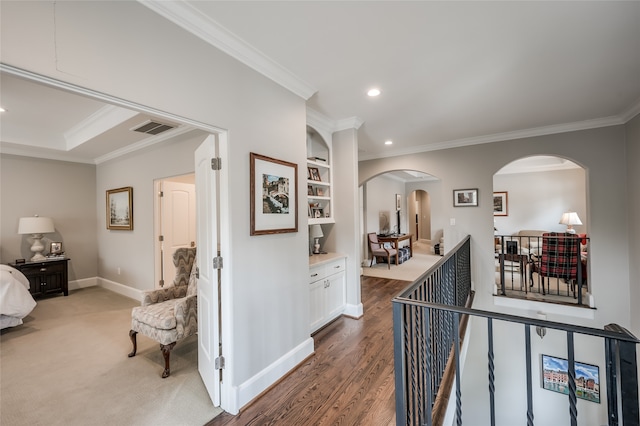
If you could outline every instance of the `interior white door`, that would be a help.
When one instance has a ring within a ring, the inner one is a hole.
[[[170,286],[175,275],[175,267],[173,263],[173,254],[177,248],[190,247],[196,246],[196,214],[195,185],[186,183],[163,180],[161,184],[161,190],[163,195],[161,199],[161,234],[163,238],[162,245],[162,264],[164,281],[164,286]]]
[[[213,270],[213,260],[218,254],[218,226],[217,201],[218,193],[217,186],[218,172],[211,169],[211,159],[215,157],[217,141],[215,135],[210,135],[197,149],[195,153],[197,228],[197,239],[198,243],[197,260],[199,271],[197,301],[198,299],[198,369],[209,395],[215,406],[220,406],[220,371],[215,368],[215,360],[219,355],[219,270]]]

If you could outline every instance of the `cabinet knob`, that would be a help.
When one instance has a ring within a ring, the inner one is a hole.
[[[46,267],[42,267],[44,268],[40,268],[40,272],[46,272],[47,268],[46,270]]]
[[[318,275],[318,274],[319,273],[315,273],[310,276],[314,277]]]

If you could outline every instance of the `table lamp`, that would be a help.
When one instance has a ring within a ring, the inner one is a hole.
[[[31,234],[31,238],[33,239],[33,243],[30,249],[35,255],[29,260],[33,262],[46,260],[45,256],[41,255],[44,249],[44,245],[42,243],[43,234],[55,232],[53,220],[47,217],[40,217],[36,215],[32,217],[23,217],[19,219],[19,223],[18,234]]]
[[[312,225],[311,228],[310,237],[315,239],[313,254],[320,254],[320,249],[319,238],[321,238],[324,236],[323,233],[321,226],[318,224],[314,225]]]
[[[574,234],[577,232],[573,229],[573,225],[582,225],[582,223],[576,212],[564,212],[559,222],[559,223],[567,226],[566,232],[569,233]]]

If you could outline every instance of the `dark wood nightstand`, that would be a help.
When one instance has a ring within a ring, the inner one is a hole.
[[[68,294],[68,270],[67,263],[70,259],[66,258],[65,259],[36,262],[29,262],[17,264],[8,264],[12,267],[22,272],[29,281],[30,285],[29,290],[33,297],[58,293],[62,292],[66,297]]]

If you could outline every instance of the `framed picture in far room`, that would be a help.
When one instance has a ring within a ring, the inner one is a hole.
[[[53,255],[60,255],[63,253],[62,244],[61,242],[51,242],[50,245],[50,254]]]
[[[106,213],[107,229],[112,230],[133,230],[133,187],[123,187],[106,191]]]
[[[493,192],[493,198],[494,216],[508,216],[508,194],[505,190],[505,192]]]
[[[453,203],[454,207],[478,207],[478,191],[477,187],[472,189],[461,189],[453,190]]]

